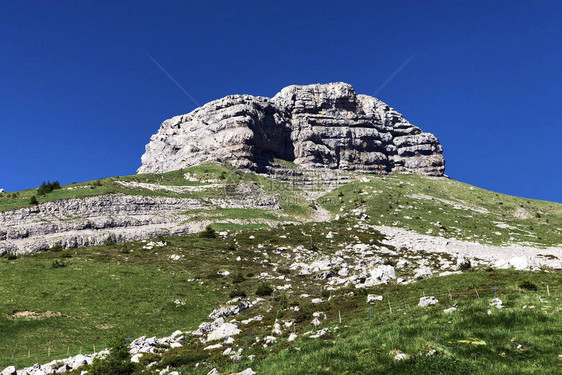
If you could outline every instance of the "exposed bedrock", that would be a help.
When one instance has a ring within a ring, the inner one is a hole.
[[[201,200],[195,199],[111,194],[106,195],[60,200],[43,203],[37,206],[9,211],[0,212],[0,256],[6,253],[23,254],[47,250],[57,243],[64,248],[100,245],[110,240],[120,242],[140,240],[154,237],[160,234],[173,235],[201,231],[210,221],[190,221],[185,212],[189,210],[205,210],[219,207],[226,208],[252,208],[279,209],[278,200],[270,195],[251,199],[211,199]]]
[[[391,172],[414,173],[439,176],[444,173],[445,161],[442,155],[442,146],[433,134],[424,132],[404,119],[402,115],[378,99],[364,95],[357,95],[351,85],[344,83],[331,83],[303,86],[289,85],[272,98],[243,95],[234,95],[210,102],[188,114],[177,116],[165,121],[146,147],[138,173],[158,173],[190,167],[207,161],[227,162],[237,167],[257,171],[266,171],[274,158],[288,160],[304,168],[324,168],[361,171],[382,174]]]

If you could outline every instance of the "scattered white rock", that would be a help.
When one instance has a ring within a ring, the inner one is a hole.
[[[324,335],[328,332],[328,328],[323,328],[325,329],[318,330],[316,333],[316,334],[310,336],[310,338],[318,338]]]
[[[416,279],[421,279],[425,278],[433,276],[432,275],[432,271],[430,267],[424,266],[422,266],[416,270],[414,277]]]
[[[434,305],[438,303],[438,300],[433,296],[423,296],[425,297],[421,297],[419,300],[418,306],[425,307],[430,305]]]
[[[499,309],[503,308],[503,304],[501,300],[498,298],[493,298],[495,299],[491,300],[490,305],[491,306]]]
[[[222,344],[221,343],[217,343],[219,344],[210,345],[204,348],[204,350],[212,350],[222,348]]]
[[[369,294],[367,297],[367,303],[369,303],[377,301],[381,301],[383,300],[383,296],[381,295],[375,296],[377,295]]]
[[[244,370],[244,371],[236,373],[230,374],[233,375],[252,375],[257,374],[250,368],[248,368]]]
[[[238,335],[241,331],[236,324],[230,323],[225,323],[213,329],[208,335],[207,338],[208,341],[223,340],[230,338],[232,336]]]
[[[405,360],[409,358],[409,356],[407,354],[403,353],[399,353],[394,356],[394,360]]]

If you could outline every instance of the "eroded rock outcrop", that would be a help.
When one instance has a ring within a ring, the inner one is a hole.
[[[160,234],[167,235],[176,235],[200,231],[211,222],[207,220],[190,221],[184,212],[191,210],[203,211],[215,208],[252,208],[279,209],[278,200],[274,197],[265,195],[257,198],[247,199],[235,197],[226,197],[222,199],[202,199],[159,197],[115,194],[106,195],[50,201],[36,206],[8,211],[0,212],[0,257],[6,253],[23,254],[46,250],[57,244],[67,248],[99,245],[111,240],[117,242],[135,241],[154,237]]]
[[[157,173],[180,169],[199,164],[206,161],[228,162],[237,167],[257,171],[265,171],[275,157],[287,160],[305,168],[324,168],[382,173],[397,172],[442,176],[445,166],[441,145],[436,137],[409,123],[400,114],[378,99],[364,95],[357,95],[351,85],[344,83],[331,83],[303,86],[288,86],[272,98],[243,95],[234,95],[210,102],[188,114],[177,116],[165,121],[146,147],[138,173]]]

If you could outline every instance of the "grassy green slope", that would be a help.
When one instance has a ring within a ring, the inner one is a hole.
[[[353,230],[355,209],[367,212],[371,224],[395,225],[426,233],[496,244],[523,242],[538,246],[553,246],[561,244],[562,204],[530,200],[490,192],[449,179],[410,175],[366,176],[370,182],[350,182],[318,201],[334,214],[354,217],[320,224],[312,223],[268,228],[258,220],[242,226],[227,222],[231,219],[253,219],[298,221],[309,218],[313,209],[298,193],[266,178],[213,164],[162,174],[116,177],[66,186],[38,199],[41,201],[112,193],[201,198],[221,198],[225,191],[177,192],[122,187],[115,180],[181,186],[221,183],[253,182],[280,198],[282,210],[217,209],[207,213],[186,212],[191,219],[210,218],[217,221],[215,229],[237,231],[227,238],[204,239],[196,235],[164,238],[169,245],[148,250],[139,242],[36,254],[12,259],[0,258],[0,368],[15,364],[18,368],[92,350],[104,348],[118,328],[133,338],[143,335],[165,336],[178,329],[195,329],[234,290],[242,290],[254,299],[260,272],[292,278],[293,290],[275,293],[262,304],[239,315],[240,321],[262,313],[264,320],[245,326],[236,344],[244,349],[244,360],[234,364],[220,351],[203,351],[203,344],[193,341],[158,358],[158,369],[172,364],[184,373],[206,373],[215,366],[225,373],[250,367],[262,374],[381,373],[554,373],[561,367],[559,338],[561,334],[562,277],[559,271],[532,273],[528,272],[476,270],[460,275],[432,278],[404,286],[384,285],[362,290],[347,288],[331,292],[322,289],[326,285],[310,276],[299,276],[287,268],[289,264],[277,248],[302,246],[331,255],[347,243],[380,243],[382,236],[376,231]],[[267,349],[244,337],[266,337],[276,319],[294,319],[299,340],[288,344],[285,336]],[[302,334],[314,328],[309,324],[314,311],[325,311],[328,317],[321,327],[332,327],[332,331],[318,339],[305,338]],[[15,198],[1,195],[0,211],[26,206],[36,190],[27,190]],[[495,285],[507,308],[486,314]],[[365,300],[366,293],[382,294],[385,300],[372,306],[374,318],[370,318]],[[442,303],[426,309],[415,306],[423,294],[436,296]],[[518,285],[526,279],[537,285],[538,291],[519,291]],[[393,361],[394,349],[409,354],[408,361]],[[35,311],[37,319],[15,318],[20,311]],[[444,316],[442,309],[458,302],[459,311]],[[323,297],[326,302],[312,306],[310,297]],[[230,271],[230,276],[219,276],[217,271]],[[474,345],[471,340],[485,341],[486,345]],[[177,262],[169,258],[174,254],[182,256]],[[273,285],[285,285],[285,280],[275,280]],[[300,314],[288,309],[299,305]],[[546,284],[550,287],[550,296],[545,296]],[[185,172],[198,180],[185,179]],[[338,321],[338,312],[344,317],[341,325]],[[434,348],[436,355],[427,355]],[[196,369],[197,362],[206,362]],[[335,235],[326,239],[329,231]]]
[[[222,372],[239,371],[249,366],[259,374],[516,374],[557,374],[562,364],[559,339],[562,334],[561,299],[561,279],[548,274],[532,275],[527,272],[504,271],[489,273],[482,271],[468,274],[436,278],[399,288],[381,287],[376,289],[393,307],[392,314],[386,301],[376,303],[372,308],[373,314],[371,318],[363,295],[347,298],[345,303],[339,299],[323,311],[328,310],[328,322],[322,326],[340,328],[318,339],[302,337],[291,343],[284,341],[272,349],[249,349],[261,359],[233,365],[212,364],[203,370],[187,366],[179,368],[185,374],[204,374],[213,366],[219,366]],[[415,306],[421,294],[434,295],[440,300],[440,304],[426,308]],[[517,282],[530,277],[540,287],[540,291],[517,291]],[[497,284],[505,307],[499,310],[488,306],[493,294],[493,284]],[[458,303],[458,310],[446,315],[442,309]],[[547,297],[545,289],[547,282],[558,291]],[[399,361],[393,358],[398,353],[407,353],[408,359]],[[338,310],[342,313],[343,324],[338,324]],[[481,298],[477,298],[474,287],[480,289]]]
[[[492,192],[450,179],[410,175],[393,174],[388,176],[368,176],[369,182],[356,182],[345,185],[325,196],[321,201],[325,207],[335,214],[349,213],[354,209],[364,209],[367,214],[371,216],[370,223],[397,226],[415,230],[420,233],[449,237],[499,245],[511,243],[525,243],[537,247],[558,246],[562,244],[562,204],[551,202],[527,199]]]
[[[168,259],[171,253],[190,256],[191,250],[172,247],[143,250],[140,243],[110,246],[102,246],[84,250],[43,253],[11,260],[5,258],[0,261],[0,337],[0,367],[15,364],[19,366],[32,364],[66,356],[67,350],[72,354],[77,354],[82,346],[83,353],[92,353],[94,344],[98,349],[103,349],[118,328],[132,337],[143,335],[169,335],[173,326],[183,329],[193,328],[223,296],[221,292],[192,280],[200,268],[186,266],[187,260],[173,262]],[[19,311],[34,311],[42,315],[35,319],[15,318],[14,313]],[[64,262],[65,267],[53,267],[55,261]],[[49,312],[59,313],[63,316],[46,317]],[[185,304],[175,305],[176,299]],[[47,358],[49,347],[51,351],[51,357]]]
[[[508,372],[509,365],[528,372],[539,367],[549,370],[556,369],[561,322],[562,278],[559,271],[533,273],[528,272],[476,270],[459,275],[432,278],[404,286],[392,284],[359,290],[352,287],[329,292],[324,290],[325,282],[291,272],[285,252],[276,249],[302,245],[325,254],[333,254],[350,241],[350,233],[358,236],[352,242],[380,244],[381,235],[374,231],[349,231],[351,221],[342,220],[319,224],[288,225],[270,229],[230,225],[231,235],[227,238],[201,238],[198,234],[165,238],[167,246],[146,250],[143,242],[101,246],[70,251],[40,253],[11,260],[5,257],[0,259],[0,335],[0,367],[15,364],[19,367],[75,354],[105,347],[117,329],[131,336],[165,336],[178,329],[193,329],[208,318],[209,312],[228,299],[230,291],[239,290],[254,298],[262,272],[291,279],[292,290],[275,293],[257,306],[240,314],[237,319],[242,320],[261,314],[264,320],[240,327],[244,330],[236,339],[237,346],[245,349],[242,363],[233,363],[219,350],[207,352],[195,337],[182,347],[152,358],[158,360],[157,369],[173,364],[184,373],[206,373],[214,366],[226,373],[250,366],[261,374],[288,373],[370,373],[374,370],[401,373],[433,370],[446,364],[475,373]],[[268,336],[276,319],[297,321],[293,331],[299,335],[298,341],[287,343],[287,331],[275,345],[265,348],[254,339]],[[313,329],[310,323],[313,311],[324,311],[328,317],[320,327],[331,327],[330,333],[318,339],[305,338],[302,334]],[[495,286],[507,307],[491,316],[485,314]],[[64,316],[42,316],[38,319],[14,318],[14,312],[23,310],[40,313],[55,312]],[[440,301],[440,305],[426,309],[416,307],[419,296],[435,295]],[[365,298],[368,293],[384,295],[384,300],[372,306],[374,318],[370,318]],[[409,361],[395,362],[389,353],[396,349],[411,355]],[[519,291],[518,285],[528,280],[537,286],[538,291]],[[485,347],[457,342],[466,339],[485,340]],[[444,316],[441,310],[457,303],[460,311]],[[285,285],[289,280],[277,279],[268,281],[274,285]],[[311,304],[312,297],[323,297],[324,303]],[[55,261],[67,262],[66,267],[52,267]],[[424,354],[434,348],[440,354],[428,357]],[[181,255],[181,260],[171,261],[170,255]],[[220,276],[218,271],[230,271],[230,276]],[[523,305],[535,305],[533,310],[522,309]],[[291,311],[290,306],[300,306],[300,312]],[[196,362],[205,362],[202,368],[194,368]],[[333,237],[325,238],[328,231],[334,233]],[[546,284],[550,289],[550,296],[546,296]],[[338,313],[342,314],[342,325],[338,321]],[[248,340],[251,329],[254,341]],[[186,304],[176,305],[176,299]]]

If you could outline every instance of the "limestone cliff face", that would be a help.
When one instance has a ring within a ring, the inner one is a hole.
[[[391,172],[414,173],[439,176],[444,173],[445,161],[442,155],[442,147],[436,137],[409,123],[400,114],[378,99],[364,95],[357,95],[351,85],[344,83],[331,83],[287,87],[272,98],[237,95],[230,96],[208,103],[188,114],[174,117],[165,121],[146,147],[138,173],[159,173],[193,166],[206,161],[228,162],[237,167],[257,171],[264,171],[274,158],[284,159],[306,168],[323,168],[352,170],[383,174]]]

